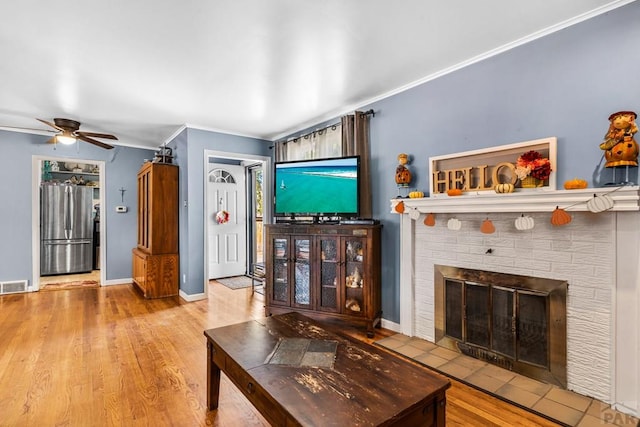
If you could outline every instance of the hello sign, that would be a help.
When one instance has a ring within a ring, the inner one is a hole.
[[[429,158],[430,178],[430,191],[433,196],[443,193],[450,189],[458,188],[464,191],[482,191],[493,190],[497,183],[509,183],[516,184],[515,164],[519,156],[530,150],[534,150],[550,160],[553,171],[543,188],[549,190],[556,190],[555,178],[557,137],[550,137],[537,140],[484,149],[433,157]]]

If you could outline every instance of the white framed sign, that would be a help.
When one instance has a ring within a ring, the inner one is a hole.
[[[546,162],[550,166],[551,171],[547,178],[541,181],[539,186],[533,190],[556,190],[556,173],[557,137],[549,137],[541,139],[488,148],[433,157],[429,157],[430,194],[434,196],[445,193],[450,189],[460,189],[465,192],[494,190],[495,185],[502,183],[512,183],[521,191],[530,189],[522,187],[518,174],[522,174],[522,168],[518,169],[518,159],[526,153],[533,151],[538,154],[542,162]]]

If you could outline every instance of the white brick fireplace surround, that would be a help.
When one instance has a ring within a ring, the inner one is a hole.
[[[611,192],[612,188],[560,191],[533,191],[504,194],[489,192],[454,197],[442,196],[417,199],[402,199],[406,211],[401,216],[400,326],[403,334],[434,341],[434,265],[441,265],[562,280],[568,281],[567,316],[567,371],[568,389],[609,403],[617,410],[638,416],[640,409],[640,239],[639,188],[634,185]],[[588,211],[586,203],[593,195],[608,193],[615,202],[613,209],[597,214]],[[556,206],[565,207],[574,219],[567,225],[558,227],[550,224],[551,213]],[[523,213],[532,216],[536,222],[533,230],[517,231],[513,221]],[[479,224],[487,218],[491,219],[497,230],[492,234],[482,234]],[[457,232],[447,229],[447,220],[453,217],[462,221],[462,229]],[[436,225],[428,228],[423,222],[427,213],[435,213]],[[391,200],[392,210],[399,200]]]

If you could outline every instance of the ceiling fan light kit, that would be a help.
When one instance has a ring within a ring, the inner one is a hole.
[[[54,118],[53,123],[49,121],[41,119],[36,119],[39,121],[57,130],[59,132],[47,142],[52,143],[60,143],[66,145],[70,145],[79,140],[107,149],[111,149],[114,147],[93,138],[101,138],[115,140],[119,139],[116,136],[108,134],[89,132],[84,132],[79,130],[81,123],[77,121],[63,118]]]
[[[72,135],[63,133],[55,136],[57,144],[58,143],[60,143],[64,145],[70,145],[75,143],[76,142],[76,138]]]

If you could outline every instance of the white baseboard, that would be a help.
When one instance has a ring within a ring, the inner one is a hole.
[[[101,286],[108,286],[117,285],[128,284],[132,284],[133,281],[132,278],[122,278],[120,279],[115,279],[107,280],[101,283]]]
[[[180,288],[179,292],[179,296],[183,299],[188,302],[192,302],[205,299],[207,298],[207,294],[206,293],[194,294],[187,294],[182,290]]]
[[[381,326],[386,329],[399,333],[400,333],[401,329],[400,324],[393,322],[390,321],[383,318],[382,320],[381,318]]]

